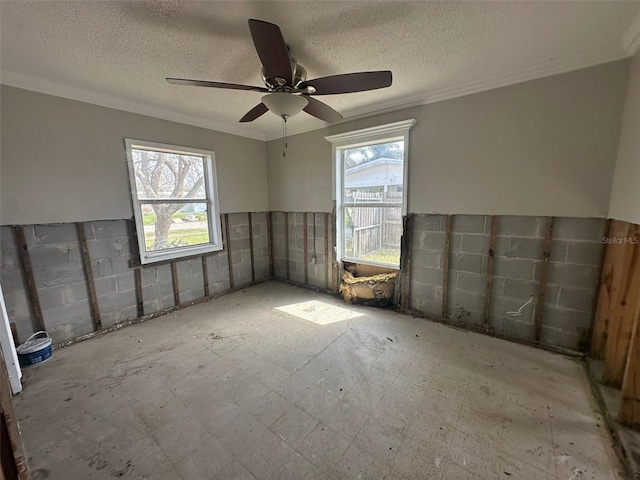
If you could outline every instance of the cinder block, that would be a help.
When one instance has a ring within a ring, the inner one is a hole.
[[[543,325],[565,330],[588,329],[591,325],[591,314],[587,312],[550,305],[545,305],[543,311]]]
[[[112,294],[116,292],[116,280],[114,276],[110,276],[108,277],[102,277],[94,279],[94,283],[96,291],[97,296],[102,296]]]
[[[111,220],[109,221],[95,221],[91,222],[91,227],[93,231],[93,238],[99,239],[100,238],[106,238],[123,237],[128,238],[129,234],[127,225],[128,221],[126,220]]]
[[[600,242],[605,234],[606,224],[606,219],[588,218],[575,218],[559,217],[554,220],[553,239],[579,240],[583,240],[595,242]]]
[[[170,308],[174,307],[174,300],[173,295],[167,295],[161,297],[155,298],[151,300],[144,300],[143,306],[144,314],[147,315]]]
[[[78,337],[89,334],[93,332],[93,324],[87,320],[81,320],[61,325],[50,326],[46,328],[54,343],[58,343],[71,340]]]
[[[526,237],[543,237],[542,231],[544,227],[544,218],[531,216],[498,216],[496,227],[497,233],[499,235]]]
[[[417,269],[425,267],[432,267],[439,268],[441,263],[440,256],[441,258],[441,253],[439,251],[431,250],[412,250],[412,270],[413,268]]]
[[[420,249],[425,250],[444,250],[445,242],[445,236],[443,232],[414,232],[414,236],[413,241],[412,248]]]
[[[562,240],[553,239],[551,245],[551,249],[549,257],[551,261],[558,262],[565,262],[567,258],[568,241]]]
[[[114,257],[115,256],[130,255],[131,252],[128,238],[116,237],[118,238],[102,238],[87,241],[90,257],[93,259]]]
[[[114,293],[98,297],[98,304],[101,315],[104,313],[116,311],[129,308],[137,308],[137,303],[135,294],[135,290],[129,290],[129,291]]]
[[[35,268],[39,267],[62,266],[71,263],[80,263],[81,257],[78,245],[73,243],[60,243],[62,244],[40,245],[35,245],[29,248],[29,252],[32,264]]]
[[[0,244],[3,251],[16,251],[17,247],[14,235],[13,229],[8,226],[0,226]]]
[[[75,224],[57,224],[55,225],[34,225],[35,242],[40,245],[59,244],[70,242],[78,242],[78,236]]]
[[[413,229],[419,231],[426,231],[437,232],[444,231],[442,225],[443,221],[441,215],[413,215]]]
[[[132,306],[108,312],[101,314],[101,319],[103,327],[106,328],[137,318],[137,306]]]
[[[483,273],[485,268],[483,257],[482,255],[466,253],[453,253],[451,256],[450,265],[450,269],[460,271],[475,273]]]
[[[506,256],[507,252],[508,252],[509,246],[510,237],[502,236],[496,236],[494,248],[494,256]]]
[[[481,215],[454,215],[452,218],[452,232],[459,233],[484,233],[485,216]]]
[[[538,291],[538,283],[530,280],[509,279],[505,279],[503,283],[503,288],[502,292],[503,296],[521,299],[525,301],[529,299],[532,295],[535,296]]]
[[[477,293],[484,294],[486,289],[487,281],[486,275],[464,272],[455,272],[455,287],[460,290]]]
[[[462,235],[462,240],[461,251],[465,253],[473,253],[477,254],[488,255],[489,247],[489,236],[485,235],[469,234]]]
[[[452,252],[457,253],[462,251],[462,234],[456,233],[451,233],[450,236],[450,252]]]
[[[65,285],[71,282],[85,281],[85,273],[82,265],[78,263],[69,263],[58,266],[49,266],[39,271],[43,276],[43,282],[45,286]]]
[[[523,301],[522,299],[516,298],[509,298],[499,295],[492,295],[490,307],[490,313],[492,316],[509,319],[516,318],[520,321],[529,322],[533,320],[534,316],[535,301],[524,307],[523,306],[527,299]],[[521,315],[516,317],[508,315],[507,312],[518,312],[522,306]]]
[[[509,248],[506,254],[507,257],[514,258],[542,259],[543,255],[543,241],[535,238],[511,237],[509,243]]]
[[[534,267],[534,261],[527,259],[520,259],[500,257],[494,257],[494,276],[527,280],[533,279]]]
[[[567,286],[560,286],[558,300],[558,306],[579,310],[590,314],[593,308],[593,305],[595,290],[578,288]]]
[[[410,303],[418,305],[422,302],[435,303],[441,302],[442,296],[442,287],[436,285],[413,281],[411,284],[410,293]]]
[[[10,293],[19,292],[26,292],[26,284],[23,277],[22,271],[17,270],[7,273],[3,273],[0,277],[0,282],[2,285],[3,293],[6,295]]]
[[[584,333],[578,330],[574,331],[565,331],[555,328],[546,326],[542,326],[541,331],[541,343],[548,345],[557,346],[577,351],[581,350],[581,338],[583,337]]]
[[[65,303],[70,304],[81,302],[85,302],[88,298],[88,289],[86,281],[79,282],[69,283],[64,286],[65,297],[64,299]]]
[[[134,275],[132,270],[130,273],[126,273],[115,276],[116,282],[116,287],[118,292],[123,292],[133,290],[135,290],[135,280]]]
[[[597,243],[595,242],[578,242],[573,241],[568,242],[567,261],[569,263],[583,264],[588,265],[599,266],[604,252],[604,246],[602,242]]]
[[[43,288],[38,290],[38,296],[41,306],[43,310],[47,309],[51,309],[59,307],[65,304],[65,297],[64,286],[58,286],[54,287]]]
[[[549,266],[548,283],[562,285],[579,287],[589,289],[594,289],[597,282],[597,278],[598,268],[594,266],[570,264],[563,263],[551,262]]]
[[[536,330],[534,322],[528,322],[522,321],[517,318],[507,318],[504,322],[503,334],[509,337],[520,338],[528,340],[534,340]]]
[[[82,302],[80,303],[68,304],[57,306],[54,308],[45,308],[43,304],[43,315],[44,323],[47,329],[79,321],[87,321],[91,326],[91,317],[88,302]]]
[[[455,319],[459,319],[465,316],[468,316],[470,312],[483,312],[484,296],[483,294],[467,292],[455,289],[449,291],[449,309],[450,313],[449,318]]]
[[[430,267],[417,266],[412,264],[411,273],[412,281],[415,280],[420,282],[425,283],[442,286],[443,280],[443,269]]]

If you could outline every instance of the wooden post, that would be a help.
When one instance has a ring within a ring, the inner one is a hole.
[[[491,218],[491,222],[488,257],[487,270],[487,280],[485,293],[484,310],[483,315],[485,328],[490,328],[490,311],[491,303],[492,283],[493,277],[494,255],[496,235],[497,216],[493,215]]]
[[[102,325],[97,297],[93,275],[91,262],[86,235],[85,224],[84,222],[76,223],[77,231],[82,254],[85,278],[88,288],[90,309],[93,321],[94,331],[102,330]]]
[[[635,247],[636,252],[635,269],[629,291],[630,295],[628,307],[630,316],[633,316],[633,326],[631,334],[631,342],[629,346],[622,384],[619,421],[623,424],[636,428],[640,427],[640,309],[640,248]]]
[[[45,326],[34,277],[29,252],[27,247],[23,226],[13,226],[14,231],[22,268],[27,286],[27,290],[34,317],[34,327],[36,331],[45,330]]]
[[[290,279],[289,266],[289,212],[285,212],[285,244],[286,250],[285,257],[286,273],[286,277],[288,281]]]
[[[621,387],[627,362],[635,318],[638,305],[638,291],[640,291],[640,245],[626,244],[622,269],[621,283],[617,291],[614,308],[609,325],[609,333],[605,347],[604,366],[602,376],[602,382],[607,385],[615,387]]]
[[[0,478],[4,479],[3,470],[7,473],[7,480],[27,480],[28,476],[28,466],[20,431],[12,400],[12,392],[4,358],[0,353],[0,421],[2,424],[0,427],[2,439],[0,441]]]
[[[137,314],[139,318],[140,317],[144,316],[144,311],[143,294],[141,274],[141,268],[134,268],[134,276],[136,291]]]
[[[253,237],[252,216],[251,212],[248,212],[249,237],[250,248],[251,270],[252,278],[252,282],[255,282],[255,271],[254,252]]]
[[[606,247],[604,262],[600,279],[600,284],[591,344],[591,355],[598,359],[604,359],[606,345],[609,334],[609,327],[615,306],[615,300],[620,284],[626,244],[622,243],[608,243]],[[627,222],[612,219],[608,233],[608,239],[625,238],[628,234],[629,226]]]
[[[328,217],[328,213],[324,212],[324,253],[325,287],[327,289],[329,288],[328,277],[328,268],[331,263],[329,260],[329,234]]]
[[[208,274],[208,260],[206,255],[203,255],[202,258],[203,281],[204,292],[204,296],[207,297],[210,295],[209,283]]]
[[[170,263],[172,275],[172,280],[174,295],[174,301],[176,307],[180,305],[179,282],[177,270],[177,265],[175,261],[173,261]]]
[[[232,263],[231,244],[229,223],[228,214],[224,213],[225,231],[225,237],[227,246],[228,266],[229,273],[230,287],[232,289],[234,288],[233,267]]]
[[[543,251],[543,255],[540,274],[540,281],[538,287],[538,292],[536,305],[535,326],[535,331],[536,335],[535,339],[538,343],[541,338],[543,319],[543,313],[549,267],[549,260],[551,251],[553,231],[554,221],[554,217],[546,217],[545,237]]]
[[[274,252],[273,229],[273,224],[272,213],[274,212],[269,211],[267,218],[268,240],[269,267],[270,271],[270,276],[273,277],[275,276],[274,257]]]
[[[410,214],[403,218],[403,231],[401,239],[401,258],[400,273],[401,277],[400,288],[400,303],[402,309],[410,309],[410,292],[411,258],[411,240],[413,220],[413,216]]]
[[[451,222],[452,218],[451,215],[445,215],[445,246],[443,256],[444,254],[443,280],[442,301],[442,314],[443,318],[448,318],[448,283],[449,273],[450,251],[451,229]]]
[[[307,212],[303,212],[303,242],[304,256],[303,254],[304,262],[304,280],[305,284],[308,284],[308,217]]]

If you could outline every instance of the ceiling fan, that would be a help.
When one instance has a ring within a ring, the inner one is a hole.
[[[342,115],[324,103],[316,99],[311,95],[328,95],[359,92],[388,87],[392,84],[392,71],[373,71],[335,75],[308,80],[306,71],[290,54],[280,29],[277,25],[259,20],[252,19],[248,21],[252,39],[263,67],[261,74],[266,87],[260,87],[229,83],[173,78],[165,79],[170,83],[174,84],[261,92],[266,93],[258,104],[240,119],[240,122],[251,122],[270,110],[285,121],[301,111],[332,124],[342,119]]]

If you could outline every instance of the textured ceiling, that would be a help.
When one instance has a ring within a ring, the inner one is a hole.
[[[238,124],[238,119],[260,101],[260,93],[168,85],[163,78],[168,76],[261,85],[260,64],[251,39],[246,19],[255,18],[279,24],[293,55],[307,69],[309,78],[358,71],[391,69],[395,78],[390,89],[321,98],[348,118],[429,102],[627,57],[636,50],[640,41],[640,2],[522,2],[337,2],[313,1],[264,2],[120,1],[0,1],[0,6],[1,36],[0,81],[10,85],[257,138],[273,138],[281,132],[280,120],[270,113],[249,124]],[[290,133],[321,127],[325,124],[303,113],[289,120]]]

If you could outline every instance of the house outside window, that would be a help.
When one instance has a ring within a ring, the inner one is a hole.
[[[201,254],[222,249],[214,152],[192,148],[136,140],[125,139],[132,197],[141,264],[144,264]]]
[[[340,260],[395,268],[399,268],[402,230],[402,218],[407,212],[406,186],[407,182],[407,151],[409,130],[415,123],[415,119],[327,137],[332,144],[335,163],[335,186],[337,221],[337,245]]]

